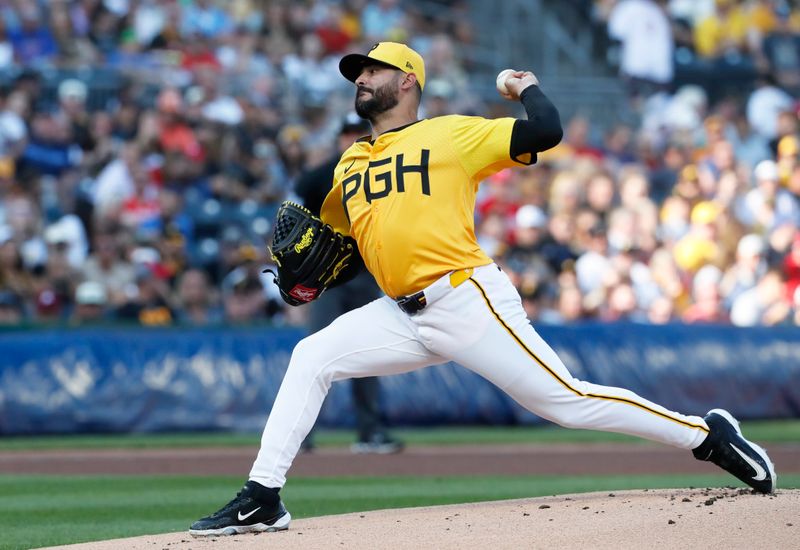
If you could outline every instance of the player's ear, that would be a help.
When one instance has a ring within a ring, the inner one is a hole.
[[[417,76],[413,73],[406,73],[401,83],[401,87],[406,90],[413,89],[417,82]]]

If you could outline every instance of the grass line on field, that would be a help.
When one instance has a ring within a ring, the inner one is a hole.
[[[11,550],[185,530],[191,522],[217,509],[231,498],[242,481],[240,477],[154,476],[56,476],[2,475],[0,481],[0,550]],[[305,478],[291,480],[281,493],[294,518],[300,518],[369,510],[487,501],[584,492],[655,488],[740,486],[729,475],[529,476],[461,476],[430,478],[387,477]],[[782,476],[781,488],[800,487],[800,474]],[[34,529],[31,518],[47,517],[47,523],[37,522]]]
[[[514,427],[502,426],[474,426],[415,428],[395,429],[393,433],[410,445],[512,444],[529,443],[589,443],[618,442],[642,444],[650,444],[644,440],[624,435],[585,430],[570,430],[551,425]],[[92,434],[0,437],[0,451],[13,450],[132,448],[211,447],[258,446],[261,433],[230,433],[226,432],[204,433],[110,434]],[[744,421],[743,429],[748,439],[766,443],[800,443],[800,420]],[[353,442],[354,432],[350,430],[321,430],[315,432],[315,444],[321,447],[346,446]]]

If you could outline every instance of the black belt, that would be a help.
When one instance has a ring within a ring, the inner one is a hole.
[[[420,291],[415,294],[398,298],[395,300],[400,309],[410,316],[420,311],[426,307],[427,301],[423,291]]]

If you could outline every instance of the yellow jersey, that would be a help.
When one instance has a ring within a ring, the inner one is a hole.
[[[697,24],[694,29],[694,42],[697,53],[703,57],[713,57],[722,53],[721,46],[728,44],[733,44],[740,48],[745,46],[750,23],[744,10],[735,6],[724,18],[713,15],[708,16]]]
[[[474,209],[478,184],[488,176],[504,168],[529,164],[537,160],[534,154],[526,154],[515,160],[509,154],[514,118],[489,119],[456,115],[419,120],[407,126],[385,132],[372,141],[368,137],[360,139],[345,151],[335,169],[333,186],[321,208],[321,218],[339,232],[354,237],[367,268],[387,295],[396,298],[420,291],[450,271],[485,265],[492,261],[478,245],[474,229]]]

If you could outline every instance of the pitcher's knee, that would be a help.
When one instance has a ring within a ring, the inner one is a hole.
[[[546,419],[563,427],[573,429],[585,428],[587,424],[587,419],[580,401],[583,397],[572,395],[562,395],[557,397],[550,396],[529,400],[530,405],[529,410],[534,413]]]
[[[287,372],[287,376],[294,375],[308,377],[312,377],[319,374],[325,370],[326,366],[332,363],[332,355],[327,352],[328,348],[315,341],[315,335],[311,335],[300,341],[295,347],[293,351]]]

